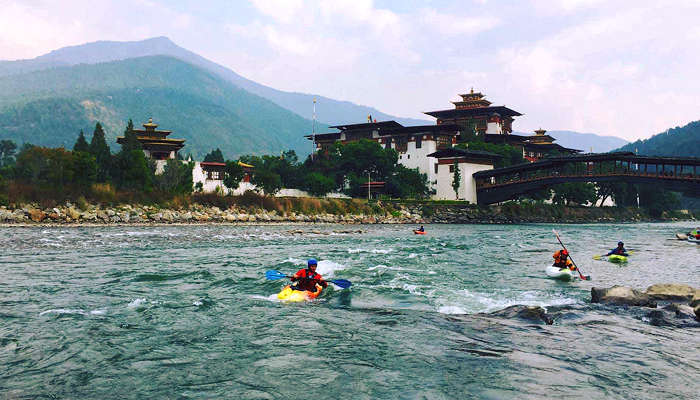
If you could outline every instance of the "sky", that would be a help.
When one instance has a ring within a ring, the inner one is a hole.
[[[166,35],[178,45],[225,66],[250,79],[281,90],[312,93],[374,107],[393,115],[431,120],[421,112],[446,109],[472,88],[483,93],[495,105],[505,105],[524,114],[514,122],[515,131],[550,130],[569,130],[616,136],[633,141],[700,119],[700,0],[647,1],[643,0],[464,0],[460,1],[368,0],[196,0],[124,0],[114,1],[50,0],[0,1],[0,60],[29,59],[59,48],[101,40],[131,41]]]

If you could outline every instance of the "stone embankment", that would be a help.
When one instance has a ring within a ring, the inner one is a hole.
[[[336,214],[321,212],[310,213],[269,211],[257,208],[233,206],[227,209],[196,204],[178,209],[168,209],[155,206],[135,205],[103,206],[84,203],[81,208],[72,203],[44,209],[35,204],[26,204],[13,208],[0,206],[0,223],[11,224],[143,224],[212,223],[331,223],[354,224],[398,224],[459,223],[484,224],[543,223],[598,223],[650,221],[650,218],[637,209],[585,207],[564,207],[541,204],[507,204],[500,206],[479,207],[467,204],[411,203],[376,203],[372,208],[380,213],[368,214]]]
[[[623,286],[614,286],[610,288],[591,288],[591,303],[599,303],[617,306],[634,306],[655,308],[644,316],[652,325],[663,326],[698,326],[697,321],[700,321],[700,290],[687,285],[675,284],[655,284],[643,291]],[[662,308],[657,308],[660,304]]]
[[[405,223],[426,223],[420,215],[413,215],[404,209],[385,215],[341,215],[322,213],[311,215],[292,212],[281,214],[276,211],[257,210],[253,211],[235,207],[223,210],[217,207],[193,205],[185,209],[165,209],[153,206],[135,206],[127,205],[112,207],[101,207],[97,205],[89,205],[81,209],[71,203],[43,210],[36,205],[27,205],[14,209],[0,208],[0,223],[13,224],[30,224],[34,223],[47,224],[146,224],[211,223],[340,223],[344,224]]]

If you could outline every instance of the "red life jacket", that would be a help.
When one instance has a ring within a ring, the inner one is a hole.
[[[301,269],[295,274],[298,278],[297,288],[301,290],[316,291],[316,283],[322,284],[322,277],[320,274],[312,272],[308,269]]]

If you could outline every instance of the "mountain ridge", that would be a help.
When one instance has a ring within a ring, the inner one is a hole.
[[[99,41],[61,48],[29,60],[0,61],[0,77],[56,67],[114,61],[145,56],[160,55],[172,56],[217,74],[224,79],[247,91],[272,101],[304,118],[310,118],[314,99],[318,100],[316,105],[317,115],[322,116],[319,120],[326,125],[338,125],[364,122],[369,114],[379,120],[395,120],[405,125],[427,124],[431,121],[392,116],[369,106],[359,105],[346,101],[332,99],[325,96],[296,92],[288,92],[275,89],[250,80],[223,66],[179,46],[163,35],[139,41],[122,42],[116,41]]]

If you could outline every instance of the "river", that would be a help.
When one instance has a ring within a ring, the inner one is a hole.
[[[681,399],[698,398],[700,377],[700,328],[653,327],[637,312],[590,304],[590,288],[620,284],[644,289],[654,283],[681,283],[700,286],[700,246],[670,239],[691,227],[688,223],[602,225],[426,225],[427,236],[414,235],[406,225],[223,226],[3,227],[0,243],[0,398],[186,399],[197,398],[276,399],[339,398],[364,399],[502,399],[579,398]],[[351,289],[329,288],[314,302],[287,304],[274,300],[284,281],[266,281],[264,274],[269,268],[292,274],[311,257],[319,259],[319,272],[326,277],[353,281]],[[567,283],[544,279],[544,269],[559,246],[551,228],[556,226],[575,261],[592,280]],[[544,306],[555,318],[553,326],[498,316],[491,313],[516,304]],[[615,246],[620,239],[634,252],[626,266],[591,259]],[[362,233],[336,233],[346,229],[362,229]]]

